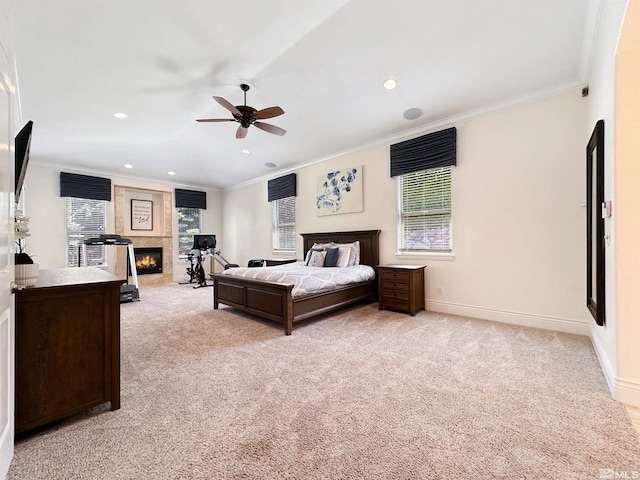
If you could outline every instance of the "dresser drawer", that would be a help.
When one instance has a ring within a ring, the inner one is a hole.
[[[408,293],[409,291],[409,283],[401,283],[393,281],[384,281],[384,279],[382,283],[384,291],[385,290],[400,292],[404,292]]]
[[[400,284],[400,283],[407,284],[409,283],[409,273],[407,272],[389,271],[383,270],[381,271],[380,280],[386,285],[391,283]]]
[[[409,312],[410,308],[408,302],[404,301],[396,300],[389,300],[384,298],[380,304],[383,308],[401,311],[404,312]]]
[[[408,290],[402,291],[396,291],[384,289],[381,296],[385,300],[397,300],[405,302],[410,299],[410,293]]]

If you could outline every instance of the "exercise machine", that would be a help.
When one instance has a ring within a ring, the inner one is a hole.
[[[189,282],[181,282],[181,284],[186,284],[196,283],[198,284],[192,288],[198,288],[212,286],[212,285],[207,284],[205,272],[202,263],[204,257],[207,249],[203,250],[197,248],[193,248],[187,256],[190,262],[190,266],[185,270],[190,277]]]
[[[87,258],[86,249],[87,245],[104,245],[127,246],[127,268],[126,283],[121,285],[120,290],[120,302],[140,301],[139,289],[133,244],[131,240],[116,234],[104,234],[96,237],[85,239],[79,247],[79,252],[78,265],[80,268],[82,260],[82,266],[87,266]],[[132,276],[132,283],[129,285],[129,276]]]
[[[230,268],[239,267],[238,264],[231,263],[223,257],[219,249],[215,250],[216,244],[216,235],[194,235],[194,244],[193,248],[201,250],[208,250],[213,259],[221,265],[222,265],[225,270]]]
[[[190,266],[186,268],[187,273],[190,277],[189,283],[198,282],[193,288],[199,288],[213,285],[208,284],[202,262],[207,252],[217,262],[222,265],[225,270],[231,268],[240,266],[236,264],[231,263],[223,257],[219,249],[215,249],[217,243],[215,235],[209,235],[195,234],[192,249],[188,255]]]

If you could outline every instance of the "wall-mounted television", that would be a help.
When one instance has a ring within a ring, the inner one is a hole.
[[[195,234],[194,237],[194,241],[192,249],[205,250],[211,249],[216,247],[216,235],[209,235]]]
[[[33,122],[29,121],[20,131],[15,138],[15,203],[18,203],[24,182],[29,156],[32,132]]]

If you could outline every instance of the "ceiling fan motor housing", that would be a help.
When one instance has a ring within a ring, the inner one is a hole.
[[[244,105],[240,105],[235,107],[241,112],[241,116],[234,113],[232,114],[236,121],[240,122],[243,127],[247,128],[256,121],[255,115],[256,109],[252,107]]]

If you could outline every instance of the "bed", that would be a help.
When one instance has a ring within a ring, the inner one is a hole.
[[[293,285],[252,278],[238,277],[214,272],[211,276],[213,283],[213,308],[217,309],[221,303],[242,311],[282,324],[286,335],[291,335],[294,322],[304,320],[358,302],[368,300],[375,301],[377,296],[377,279],[373,279],[344,286],[327,291],[308,294],[300,298],[292,298]],[[375,267],[379,261],[379,230],[314,233],[300,234],[303,238],[303,252],[308,252],[315,243],[345,243],[360,242],[360,264]]]

